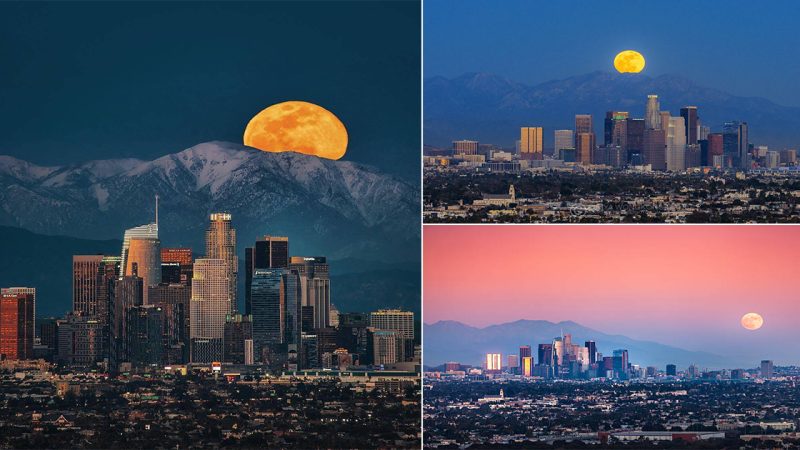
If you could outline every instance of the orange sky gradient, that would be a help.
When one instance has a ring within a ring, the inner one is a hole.
[[[755,357],[763,346],[788,346],[799,360],[800,308],[797,271],[800,254],[800,226],[760,226],[738,225],[716,226],[606,226],[477,226],[426,226],[424,232],[424,323],[451,319],[479,327],[522,319],[571,320],[607,333],[651,340],[692,350],[709,350],[710,345],[726,346],[731,351],[752,352]],[[765,325],[758,331],[745,331],[740,324],[741,315],[754,311],[764,316]],[[727,353],[717,347],[715,353]]]

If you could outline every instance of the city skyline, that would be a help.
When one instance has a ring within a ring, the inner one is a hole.
[[[793,252],[800,249],[794,227],[768,226],[645,226],[546,226],[526,227],[434,226],[425,229],[424,244],[425,324],[431,324],[440,320],[453,320],[479,327],[525,319],[572,321],[611,334],[621,334],[634,339],[649,340],[685,349],[761,359],[775,359],[776,363],[800,360],[800,351],[788,348],[765,356],[764,349],[776,342],[791,342],[797,335],[793,328],[793,314],[800,312],[792,293]],[[755,331],[745,330],[740,323],[741,316],[755,311],[764,317],[764,327]],[[474,265],[475,257],[494,262],[488,265]],[[467,248],[460,243],[475,242]]]

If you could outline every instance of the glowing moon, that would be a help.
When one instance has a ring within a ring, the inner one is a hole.
[[[335,160],[340,159],[346,152],[348,141],[347,131],[342,122],[332,113],[326,109],[311,103],[299,101],[288,101],[273,105],[261,111],[250,120],[245,130],[243,140],[245,145],[269,152],[281,152],[292,151]]]
[[[642,54],[633,50],[625,50],[616,55],[614,62],[614,67],[621,73],[639,73],[645,68],[645,60]]]
[[[764,321],[762,316],[756,313],[748,313],[741,317],[741,324],[745,329],[750,330],[756,330],[762,327]]]

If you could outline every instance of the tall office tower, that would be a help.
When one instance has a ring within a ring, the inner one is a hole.
[[[370,313],[370,325],[376,329],[397,331],[399,336],[406,339],[414,339],[414,316],[413,312],[396,309],[381,309]]]
[[[317,335],[312,333],[303,333],[301,337],[302,346],[301,344],[300,367],[304,369],[319,367],[319,357]],[[371,332],[369,337],[370,341],[370,351],[373,352],[373,337]],[[370,353],[370,360],[371,362],[374,356]]]
[[[726,159],[733,160],[736,156],[738,152],[738,133],[739,121],[728,121],[723,124],[723,151]]]
[[[119,280],[122,270],[121,264],[122,258],[118,256],[103,256],[98,267],[98,272],[97,274],[98,280],[96,284],[97,289],[96,300],[96,307],[88,309],[89,314],[93,309],[95,315],[107,326],[110,322],[110,318],[112,301],[112,297],[116,281]]]
[[[519,347],[519,361],[522,363],[526,357],[531,357],[532,355],[531,347],[528,345],[524,345]]]
[[[576,136],[576,162],[582,165],[587,165],[592,163],[592,157],[595,145],[595,137],[594,133],[578,133]]]
[[[221,259],[204,258],[195,260],[193,274],[190,305],[189,309],[190,317],[190,361],[206,363],[222,360],[224,350],[223,345],[225,319],[232,310],[232,302],[230,278],[231,274],[229,261]]]
[[[255,269],[287,268],[290,262],[289,253],[289,242],[288,237],[270,236],[265,236],[257,239],[254,246],[245,249],[245,312],[250,315],[250,286],[252,279],[252,274]]]
[[[94,317],[85,315],[78,312],[71,312],[66,315],[66,320],[60,323],[58,327],[58,354],[57,361],[71,365],[90,366],[102,361],[107,356],[103,353],[104,347],[104,325]]]
[[[762,378],[772,378],[774,374],[774,366],[772,360],[762,360],[760,367],[760,373]]]
[[[645,120],[645,129],[660,129],[662,128],[660,111],[660,107],[658,97],[659,96],[651,94],[652,95],[648,95],[646,107]]]
[[[707,164],[708,166],[717,167],[724,167],[724,135],[720,133],[712,133],[708,135]]]
[[[737,151],[739,163],[739,167],[743,169],[749,169],[751,165],[749,149],[749,134],[747,122],[741,122],[738,127],[737,142]]]
[[[286,310],[283,297],[283,276],[287,269],[254,269],[251,285],[251,308],[254,348],[256,360],[264,362],[274,360],[275,355],[279,350],[279,346],[283,341]]]
[[[132,274],[132,266],[136,263],[138,276],[143,280],[144,291],[143,300],[144,304],[148,304],[148,294],[147,287],[158,285],[161,281],[160,241],[156,239],[132,238],[129,242],[129,246],[126,260],[127,266],[125,272],[127,274]]]
[[[585,341],[584,347],[587,349],[588,353],[588,361],[591,365],[597,362],[597,350],[595,341]]]
[[[162,266],[165,264],[177,264],[180,268],[180,282],[187,285],[191,285],[193,259],[192,258],[192,250],[189,248],[161,248],[161,258]]]
[[[325,257],[298,257],[292,256],[290,262],[289,268],[298,272],[300,278],[301,296],[301,309],[304,309],[301,314],[304,318],[306,314],[312,314],[314,329],[330,327],[330,288],[329,267]]]
[[[130,245],[130,241],[135,238],[142,239],[158,239],[158,223],[151,223],[125,230],[123,240],[123,244],[121,252],[121,264],[122,272],[120,276],[130,275],[130,264],[128,264],[128,250]]]
[[[521,359],[521,374],[525,377],[531,377],[533,372],[533,358],[530,356],[528,356]]]
[[[501,354],[497,353],[486,353],[485,367],[487,371],[498,372],[502,370],[502,361]]]
[[[158,285],[148,288],[150,304],[160,307],[162,311],[164,324],[162,339],[164,351],[163,359],[166,364],[180,364],[189,360],[189,308],[191,296],[191,287],[183,283],[162,283]]]
[[[128,359],[134,367],[141,367],[155,365],[161,366],[163,362],[163,344],[162,340],[164,320],[163,310],[160,306],[152,305],[142,305],[129,308],[126,315],[127,345],[129,352]]]
[[[288,237],[282,236],[264,236],[257,239],[254,248],[254,268],[284,268],[288,267],[290,261],[289,252],[289,241]]]
[[[701,140],[707,140],[707,137],[710,133],[710,127],[703,125],[698,121],[698,141]]]
[[[796,164],[797,160],[797,149],[786,149],[784,150],[780,150],[780,163],[784,165],[792,166]]]
[[[127,323],[127,312],[131,307],[143,305],[144,289],[143,280],[138,275],[138,267],[135,263],[132,268],[132,273],[114,281],[111,291],[109,309],[110,358],[112,370],[116,371],[119,363],[128,361],[127,335],[126,331]],[[80,316],[80,319],[76,319],[76,327],[80,327],[79,325],[86,316]]]
[[[680,109],[680,116],[683,117],[685,125],[685,134],[687,141],[687,145],[694,145],[698,143],[699,137],[699,120],[696,106],[687,106]]]
[[[545,365],[554,366],[553,344],[538,344],[538,363]]]
[[[629,117],[629,113],[620,111],[607,111],[604,122],[604,145],[608,146],[611,145],[625,146],[626,130],[627,120]]]
[[[645,164],[650,164],[653,170],[666,170],[666,134],[664,130],[660,129],[646,129],[644,132],[643,147],[643,158]]]
[[[676,365],[674,364],[667,364],[666,367],[666,375],[669,376],[676,376],[677,374]]]
[[[627,376],[629,363],[628,356],[628,350],[624,349],[618,349],[613,351],[613,355],[614,369],[617,373],[619,378],[624,378]]]
[[[340,322],[336,332],[338,332],[337,341],[351,352],[362,356],[366,354],[368,345],[367,336],[367,330],[370,326],[370,315],[366,313],[354,312],[349,313],[344,313],[340,314]]]
[[[44,318],[39,325],[39,336],[41,345],[42,345],[48,349],[48,353],[52,356],[56,356],[58,349],[58,325],[61,320],[54,318]],[[51,357],[47,360],[52,362],[56,360]]]
[[[594,133],[592,120],[592,116],[589,114],[579,114],[575,116],[575,134],[576,136],[581,133]]]
[[[397,353],[398,348],[397,341],[398,337],[397,332],[388,330],[377,330],[372,334],[373,344],[373,364],[378,365],[394,364],[400,360]]]
[[[478,153],[479,143],[478,141],[466,140],[459,140],[457,141],[453,141],[452,146],[453,154],[456,155],[460,154],[467,155],[475,155]]]
[[[764,159],[765,162],[764,165],[766,168],[773,169],[777,168],[780,164],[780,153],[777,151],[768,151]]]
[[[539,160],[543,159],[542,131],[542,127],[522,127],[520,130],[520,155],[521,159],[532,160]]]
[[[687,168],[702,167],[702,150],[700,144],[696,144],[694,145],[687,145],[685,152],[685,167]],[[699,141],[702,142],[708,142],[706,141]]]
[[[666,167],[668,171],[681,171],[685,170],[686,166],[685,158],[686,154],[686,149],[685,122],[683,117],[670,117],[665,121],[661,121],[666,131],[665,141],[666,146],[665,153]]]
[[[237,294],[238,258],[236,254],[236,233],[231,223],[231,214],[227,213],[211,213],[209,226],[206,232],[206,259],[217,259],[225,261],[228,270],[227,277],[229,285],[228,289],[228,293],[230,297],[229,306],[231,309],[227,312],[232,312],[236,309]]]
[[[103,282],[99,275],[100,273],[100,267],[104,257],[103,255],[73,255],[72,260],[72,310],[80,312],[87,315],[98,315],[98,303],[99,285]]]
[[[226,318],[224,334],[224,354],[223,361],[227,363],[240,364],[245,364],[247,359],[253,359],[246,357],[247,351],[245,342],[248,341],[252,342],[253,338],[252,317],[248,315],[234,314],[229,314]]]
[[[555,130],[554,134],[555,142],[554,153],[558,158],[561,150],[567,149],[574,148],[575,143],[574,132],[571,130]]]
[[[0,295],[17,295],[21,294],[30,295],[32,296],[33,307],[32,320],[34,324],[34,339],[36,335],[35,327],[36,321],[36,305],[37,301],[36,296],[36,288],[32,287],[9,287],[7,288],[0,288]]]
[[[34,295],[29,293],[4,293],[0,294],[0,357],[11,360],[33,359],[34,323],[33,313],[34,309]]]
[[[630,118],[626,120],[626,143],[623,149],[626,154],[626,162],[636,165],[641,165],[643,162],[643,151],[645,124],[644,119],[632,119]]]

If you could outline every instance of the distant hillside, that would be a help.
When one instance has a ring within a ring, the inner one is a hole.
[[[713,88],[700,86],[683,77],[671,75],[652,77],[641,74],[625,74],[595,72],[560,80],[555,80],[531,86],[509,80],[498,75],[482,73],[468,73],[456,78],[432,77],[424,81],[424,140],[426,145],[449,146],[453,139],[471,139],[512,147],[518,136],[520,126],[536,125],[545,127],[545,146],[553,146],[553,129],[573,129],[575,114],[593,114],[594,126],[601,143],[604,114],[609,110],[629,111],[634,117],[643,117],[647,94],[659,94],[661,109],[670,111],[673,116],[677,116],[681,107],[689,105],[697,106],[702,123],[718,131],[724,122],[730,120],[743,120],[750,124],[750,142],[779,148],[800,146],[800,108],[781,106],[763,98],[735,96]]]
[[[754,366],[756,362],[732,360],[712,353],[690,351],[654,342],[637,340],[619,335],[611,335],[592,329],[571,321],[555,323],[542,320],[520,320],[518,321],[480,328],[473,327],[456,321],[442,321],[431,324],[424,324],[424,339],[423,346],[425,366],[431,367],[450,361],[480,366],[486,353],[517,354],[520,345],[531,345],[535,356],[537,344],[552,342],[552,338],[565,334],[571,334],[574,343],[582,343],[587,340],[594,340],[599,351],[609,357],[615,349],[628,349],[631,363],[643,366],[654,365],[662,368],[670,362],[683,368],[693,363],[702,367],[715,368],[748,367]]]
[[[323,255],[333,259],[355,258],[365,260],[419,262],[420,217],[419,210],[419,187],[371,167],[346,161],[334,161],[292,152],[270,153],[233,143],[208,142],[150,161],[127,159],[91,161],[68,166],[45,167],[7,156],[0,156],[0,225],[20,227],[40,234],[65,235],[93,239],[121,239],[124,229],[150,222],[154,216],[154,195],[160,195],[160,231],[163,242],[202,249],[209,212],[230,211],[237,231],[238,251],[242,255],[244,246],[265,234],[288,236],[294,255]]]

